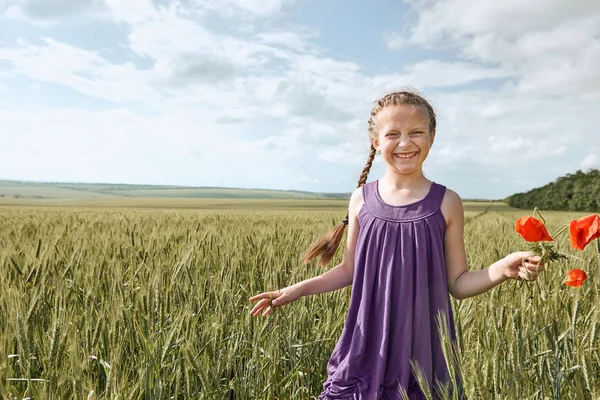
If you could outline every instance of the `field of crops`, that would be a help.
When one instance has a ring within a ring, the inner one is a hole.
[[[345,216],[342,204],[335,207],[229,210],[28,207],[0,206],[0,398],[111,399],[151,398],[156,399],[315,399],[326,376],[326,364],[343,326],[351,288],[305,298],[264,318],[251,317],[249,297],[260,292],[278,288],[321,273],[316,264],[302,265],[298,260],[309,243]],[[574,254],[581,258],[553,263],[534,285],[510,281],[479,297],[453,302],[458,330],[459,356],[467,395],[472,399],[600,399],[600,273],[594,245]],[[509,252],[525,249],[524,242],[512,231],[515,219],[530,212],[474,204],[467,206],[466,243],[471,269],[483,268]],[[561,284],[568,269],[584,268],[590,277],[582,288],[569,288]],[[554,228],[582,214],[546,213],[547,224]],[[570,252],[566,236],[559,240],[560,247]]]

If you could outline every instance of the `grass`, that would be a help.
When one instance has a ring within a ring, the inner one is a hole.
[[[111,199],[116,202],[121,198],[154,198],[164,201],[170,198],[191,199],[211,198],[268,199],[349,199],[349,194],[339,193],[323,193],[289,190],[249,189],[213,187],[196,187],[174,186],[95,183],[58,183],[14,181],[0,180],[0,200],[4,198],[14,204],[20,199],[47,200],[36,203],[42,205],[49,200],[53,200],[52,204],[71,204],[76,200],[99,199]]]
[[[227,203],[213,201],[206,209],[121,207],[83,208],[0,206],[0,398],[94,398],[315,399],[326,376],[326,364],[343,326],[351,288],[304,298],[264,319],[251,317],[248,297],[261,291],[279,288],[323,272],[316,264],[302,265],[298,260],[304,250],[318,236],[343,218],[345,205],[324,201],[322,207],[282,206],[238,200]],[[458,334],[459,357],[467,395],[473,399],[584,399],[600,397],[599,280],[595,250],[590,245],[578,260],[551,264],[536,285],[510,281],[479,297],[453,302]],[[514,219],[527,213],[496,204],[466,205],[465,239],[471,269],[481,268],[525,246],[512,230]],[[581,289],[567,288],[561,284],[568,268],[585,268],[591,277]],[[566,213],[544,213],[552,228],[579,215]],[[250,209],[239,210],[240,204],[251,204]]]

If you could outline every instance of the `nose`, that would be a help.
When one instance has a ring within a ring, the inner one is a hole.
[[[401,148],[407,148],[411,146],[411,141],[409,135],[401,135],[398,142],[398,147]]]

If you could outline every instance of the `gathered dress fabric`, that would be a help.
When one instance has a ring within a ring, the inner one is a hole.
[[[349,309],[341,336],[335,347],[327,366],[328,375],[318,400],[353,400],[402,399],[401,389],[413,400],[426,399],[411,368],[411,360],[417,362],[427,380],[430,392],[436,398],[436,382],[449,383],[449,373],[443,353],[438,326],[438,313],[445,315],[451,340],[455,340],[455,329],[448,289],[444,250],[445,221],[440,208],[447,187],[433,182],[426,198],[404,206],[394,206],[384,202],[379,193],[377,180],[362,186],[364,203],[358,215],[359,231],[355,254],[354,274]]]

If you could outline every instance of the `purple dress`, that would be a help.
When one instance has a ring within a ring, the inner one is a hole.
[[[444,251],[445,220],[440,209],[446,187],[432,182],[430,191],[422,200],[403,206],[393,206],[384,202],[378,192],[378,181],[363,184],[364,204],[357,217],[360,229],[356,247],[354,275],[349,309],[343,331],[327,365],[328,376],[319,400],[348,399],[354,400],[401,399],[400,385],[412,399],[425,399],[411,370],[410,360],[414,359],[419,363],[428,381],[431,393],[435,396],[435,381],[448,382],[449,376],[439,337],[436,319],[438,312],[444,312],[448,319],[448,329],[453,340],[455,336],[453,317],[448,291]]]

